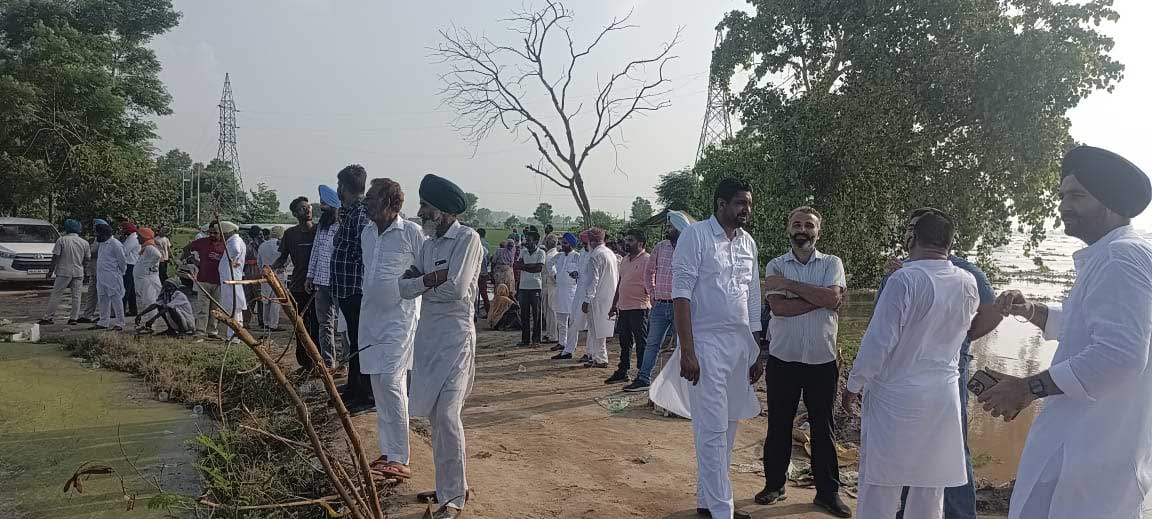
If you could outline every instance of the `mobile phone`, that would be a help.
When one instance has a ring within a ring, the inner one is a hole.
[[[977,370],[968,382],[967,387],[969,391],[978,396],[984,392],[997,384],[1000,381],[984,370]]]

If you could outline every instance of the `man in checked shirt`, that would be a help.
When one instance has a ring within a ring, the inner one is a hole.
[[[348,372],[348,383],[341,397],[351,413],[365,412],[374,409],[374,402],[369,378],[361,373],[360,366],[358,334],[362,295],[363,263],[361,247],[361,234],[370,221],[363,203],[367,176],[366,170],[357,163],[342,169],[338,174],[337,192],[341,200],[340,225],[334,238],[331,265],[331,291],[348,326],[348,337],[351,356]]]

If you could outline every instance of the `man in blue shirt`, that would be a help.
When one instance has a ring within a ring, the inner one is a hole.
[[[971,341],[980,338],[994,330],[1004,317],[995,308],[995,293],[986,275],[979,267],[965,259],[954,255],[948,257],[953,265],[972,274],[976,280],[980,303],[977,314],[974,319],[967,338],[961,345],[959,367],[959,387],[966,457],[968,483],[963,486],[946,488],[944,500],[944,519],[976,519],[976,503],[971,454],[967,446],[968,426],[968,412],[967,408],[968,394],[966,386],[969,379],[969,367],[972,357],[969,350]],[[901,260],[892,258],[886,267],[887,273],[880,285],[877,296],[882,292],[889,276],[904,264]],[[909,221],[920,215],[914,213],[910,216]],[[896,518],[903,519],[903,511]],[[902,500],[906,497],[906,488]]]

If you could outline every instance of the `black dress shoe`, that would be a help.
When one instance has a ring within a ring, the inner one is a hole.
[[[564,346],[560,344],[556,344],[550,348],[550,351],[562,351],[564,350]]]
[[[838,494],[829,499],[824,499],[817,497],[812,503],[824,509],[831,515],[842,518],[851,518],[852,514],[850,509],[842,500]]]
[[[750,515],[741,511],[735,510],[734,513],[734,519],[751,519]],[[696,510],[697,514],[703,516],[708,517],[712,517],[711,513],[708,509],[702,508],[697,508]]]
[[[786,498],[784,488],[772,489],[765,487],[761,492],[757,493],[754,499],[755,502],[760,505],[769,505],[777,502],[782,501]]]
[[[573,355],[566,353],[560,353],[551,357],[551,360],[564,360],[571,359]]]

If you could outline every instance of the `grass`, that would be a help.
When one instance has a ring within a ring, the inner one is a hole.
[[[239,511],[230,507],[261,505],[299,500],[301,496],[324,496],[334,493],[324,474],[314,469],[310,451],[294,447],[255,432],[254,428],[297,442],[307,443],[307,437],[286,394],[264,370],[252,352],[244,345],[227,346],[221,343],[193,343],[156,337],[134,338],[105,335],[74,340],[66,346],[75,353],[105,367],[140,375],[153,391],[167,391],[170,401],[202,406],[219,424],[217,433],[197,435],[194,442],[201,450],[196,468],[204,478],[204,489],[210,500],[227,506],[216,510],[212,517],[262,517],[295,518],[314,517],[324,512],[308,507],[265,511],[263,515],[250,511]],[[335,415],[328,409],[323,394],[314,394],[309,401],[313,423],[321,434],[330,437],[336,426]]]
[[[861,341],[867,328],[868,320],[857,318],[842,318],[839,323],[839,327],[837,339],[837,345],[842,356],[842,366],[851,366],[857,355]]]

